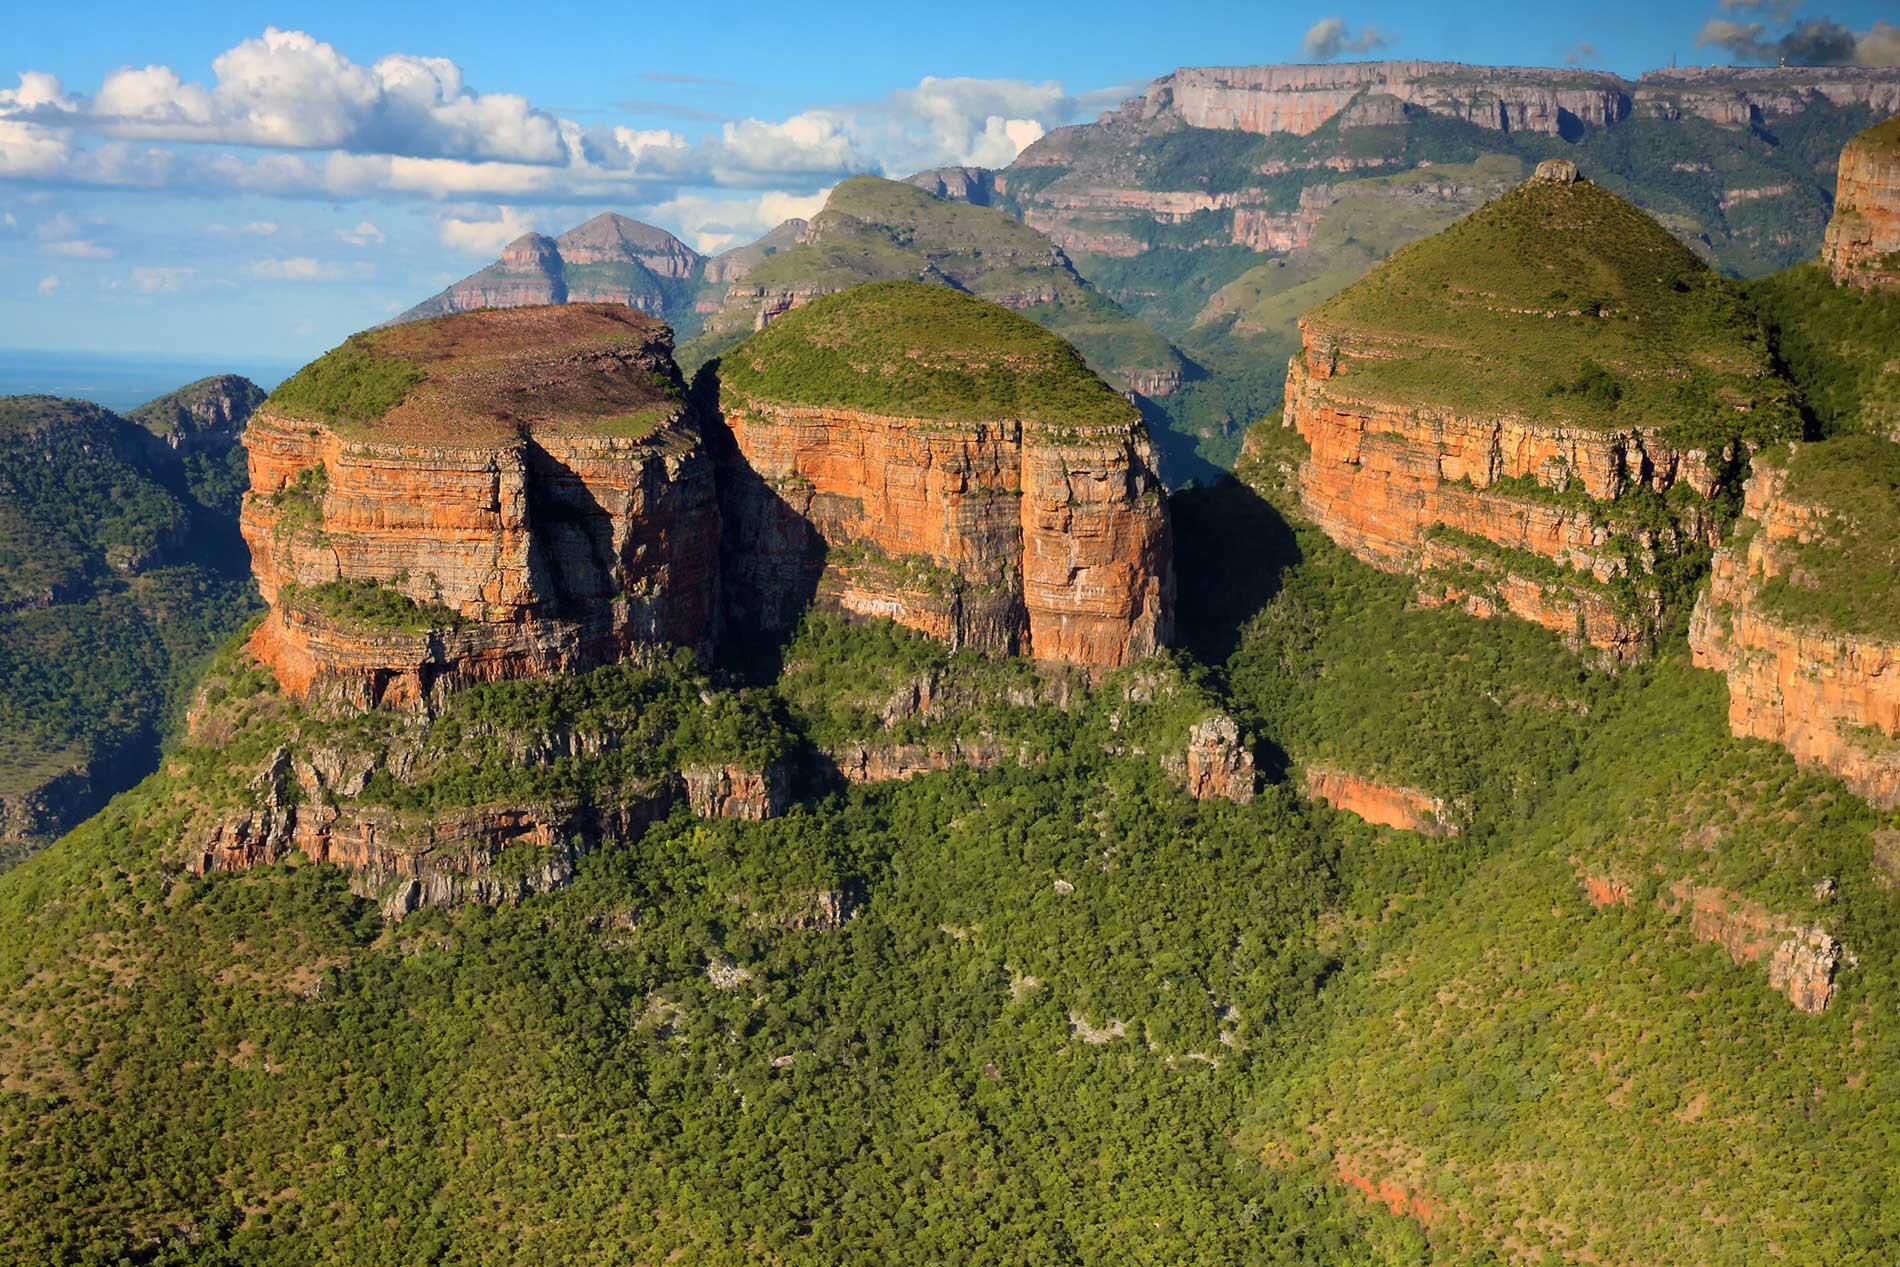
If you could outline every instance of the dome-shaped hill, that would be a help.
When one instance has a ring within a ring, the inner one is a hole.
[[[1494,414],[1517,413],[1572,426],[1657,427],[1696,421],[1772,434],[1792,426],[1785,383],[1774,374],[1766,342],[1736,293],[1649,216],[1602,187],[1564,172],[1532,179],[1437,235],[1405,247],[1375,271],[1307,316],[1307,327],[1337,344],[1344,389],[1362,397]]]
[[[663,323],[618,304],[569,304],[542,307],[476,310],[356,334],[288,379],[265,401],[264,412],[299,421],[320,423],[355,438],[432,445],[485,446],[508,441],[525,430],[568,430],[637,438],[680,416],[683,396],[671,358],[671,333]]]
[[[722,387],[747,397],[790,404],[846,408],[907,417],[964,421],[1026,421],[1052,426],[1130,426],[1138,423],[1138,410],[1090,370],[1070,344],[1024,317],[948,287],[912,282],[870,284],[823,297],[781,316],[724,357],[719,373]]]

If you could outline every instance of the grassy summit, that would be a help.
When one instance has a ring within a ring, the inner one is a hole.
[[[659,321],[619,304],[569,304],[539,307],[477,310],[360,333],[305,367],[271,394],[265,407],[281,416],[333,426],[357,438],[436,444],[483,444],[509,440],[525,428],[575,428],[639,439],[679,412],[683,397],[670,369],[670,335]]]
[[[1344,392],[1466,410],[1517,413],[1573,425],[1673,427],[1684,440],[1710,440],[1739,433],[1766,440],[1793,433],[1799,424],[1758,323],[1736,292],[1649,216],[1596,184],[1532,179],[1437,235],[1398,250],[1383,266],[1315,310],[1308,322],[1368,355],[1342,363]]]
[[[1027,318],[951,288],[914,282],[885,282],[836,293],[789,312],[725,356],[719,370],[723,387],[739,396],[807,406],[833,406],[920,418],[978,422],[1016,420],[1063,426],[1128,426],[1138,420],[1137,409],[1088,369],[1074,347]]]

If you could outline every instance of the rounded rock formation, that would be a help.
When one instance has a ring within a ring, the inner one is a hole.
[[[602,304],[470,312],[358,335],[288,380],[253,416],[245,434],[251,479],[240,522],[269,613],[252,646],[294,698],[359,707],[428,708],[439,692],[469,683],[589,668],[658,645],[704,646],[713,632],[718,523],[712,469],[687,413],[666,327],[627,309]]]
[[[1173,588],[1169,526],[1145,430],[1135,408],[1090,372],[1072,347],[1023,317],[947,287],[900,282],[864,286],[816,300],[784,315],[726,356],[717,373],[720,412],[728,624],[737,631],[786,629],[813,599],[855,615],[888,617],[952,644],[1097,667],[1127,664],[1155,650],[1170,637]]]

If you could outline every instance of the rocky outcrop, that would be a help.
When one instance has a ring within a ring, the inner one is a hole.
[[[950,166],[922,171],[905,178],[905,183],[914,185],[939,198],[982,206],[992,206],[999,191],[997,173],[991,169],[971,166]]]
[[[1198,722],[1190,729],[1185,756],[1185,777],[1188,793],[1200,800],[1219,798],[1242,804],[1251,802],[1257,793],[1258,781],[1253,753],[1242,741],[1237,723],[1227,714],[1218,714]]]
[[[1305,795],[1373,823],[1430,836],[1455,836],[1460,833],[1456,813],[1443,799],[1422,790],[1370,780],[1330,765],[1308,765],[1303,774]]]
[[[1823,245],[1823,260],[1835,282],[1870,288],[1900,288],[1900,117],[1893,118],[1859,135],[1845,147],[1840,157],[1835,205]]]
[[[354,707],[428,708],[445,692],[472,683],[580,670],[663,645],[706,646],[713,632],[718,525],[712,468],[686,412],[665,329],[619,308],[574,306],[471,314],[378,333],[391,349],[419,357],[427,378],[410,397],[371,424],[318,422],[267,406],[247,429],[251,482],[240,520],[260,590],[271,609],[252,646],[298,700]]]
[[[402,322],[485,308],[513,307],[566,303],[568,295],[561,256],[553,240],[539,233],[528,233],[508,243],[498,261],[451,285],[438,295],[406,311],[395,320]]]
[[[777,764],[756,769],[733,763],[719,765],[689,765],[681,772],[688,802],[694,813],[703,818],[721,818],[757,821],[777,817],[783,813],[790,800],[789,772]]]
[[[359,777],[339,785],[313,762],[293,760],[288,748],[279,748],[256,776],[249,808],[226,815],[202,831],[187,856],[187,868],[198,875],[282,863],[294,852],[313,862],[334,864],[349,875],[352,891],[381,904],[385,918],[396,920],[423,906],[513,902],[566,885],[579,859],[608,839],[628,839],[667,814],[675,793],[664,780],[650,789],[626,789],[614,803],[555,802],[527,805],[480,805],[430,813],[405,812],[355,799],[363,787]]]
[[[999,765],[1009,755],[1000,742],[985,736],[966,739],[953,738],[940,743],[926,742],[904,743],[877,741],[854,741],[826,753],[845,783],[860,784],[909,779],[920,775],[958,768],[985,770]]]
[[[1870,802],[1887,808],[1900,807],[1900,640],[1832,629],[1816,621],[1783,618],[1766,599],[1769,587],[1801,579],[1801,547],[1841,532],[1863,532],[1863,526],[1841,521],[1825,503],[1803,501],[1789,494],[1791,465],[1760,465],[1747,483],[1741,527],[1715,557],[1710,586],[1700,598],[1691,623],[1690,642],[1696,665],[1726,673],[1729,687],[1729,725],[1735,735],[1771,740],[1787,748],[1802,765],[1825,768]]]
[[[1845,957],[1842,945],[1823,928],[1801,924],[1773,914],[1764,907],[1714,886],[1696,886],[1681,882],[1673,885],[1666,903],[1675,911],[1687,910],[1689,933],[1695,940],[1717,944],[1738,964],[1765,964],[1769,985],[1805,1013],[1824,1011],[1833,995],[1835,973]]]

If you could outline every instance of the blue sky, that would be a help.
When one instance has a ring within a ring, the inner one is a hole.
[[[1073,6],[1011,3],[630,5],[150,4],[41,5],[9,16],[0,65],[0,347],[302,360],[490,260],[504,241],[531,228],[557,232],[605,208],[652,220],[707,251],[749,239],[788,215],[809,213],[840,176],[865,169],[894,175],[952,160],[1001,164],[1042,130],[1095,115],[1125,92],[1178,66],[1385,56],[1536,65],[1582,64],[1632,75],[1657,65],[1732,60],[1730,52],[1696,44],[1711,21],[1734,47],[1765,56],[1792,21],[1825,19],[1863,37],[1860,55],[1887,58],[1894,3],[1793,4],[1780,0],[1549,6],[1529,21],[1490,0],[1316,6],[1107,2]]]

